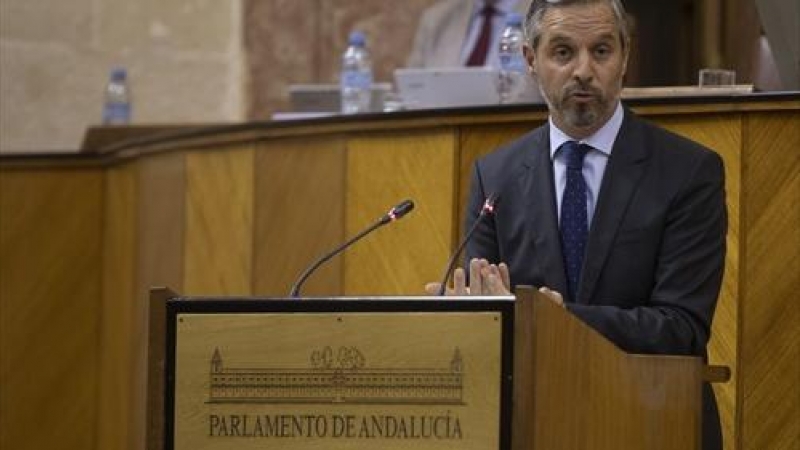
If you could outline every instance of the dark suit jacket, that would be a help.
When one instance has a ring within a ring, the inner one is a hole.
[[[590,229],[576,298],[566,300],[570,311],[626,351],[639,353],[699,355],[705,357],[712,319],[723,275],[727,224],[725,201],[723,163],[718,155],[700,145],[641,120],[626,110],[625,117],[606,168]],[[500,194],[496,214],[481,224],[467,247],[466,258],[482,257],[494,262],[505,262],[509,265],[512,285],[548,286],[566,296],[567,284],[561,249],[552,166],[549,150],[549,128],[545,125],[478,161],[474,168],[466,221],[468,227],[472,225],[486,196],[493,193]],[[704,392],[704,449],[720,448],[719,421],[712,391],[706,385]]]

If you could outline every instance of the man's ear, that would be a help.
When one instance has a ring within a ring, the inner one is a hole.
[[[537,74],[536,62],[534,49],[528,44],[524,44],[523,47],[523,54],[527,62],[528,70],[531,75],[535,77]]]

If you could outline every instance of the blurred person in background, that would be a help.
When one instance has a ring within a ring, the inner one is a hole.
[[[440,0],[423,12],[416,33],[413,47],[407,61],[407,67],[430,68],[453,67],[470,67],[491,66],[499,69],[498,52],[499,40],[505,25],[507,15],[513,11],[524,15],[531,0]]]

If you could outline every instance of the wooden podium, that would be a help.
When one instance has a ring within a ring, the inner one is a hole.
[[[704,377],[704,365],[700,357],[627,354],[565,310],[531,290],[519,290],[515,311],[515,347],[513,429],[513,450],[570,449],[611,450],[624,449],[676,450],[701,448],[701,388]]]
[[[560,307],[527,288],[520,288],[516,297],[457,298],[403,297],[282,299],[184,298],[163,289],[151,292],[151,344],[148,410],[148,448],[183,449],[247,448],[314,449],[404,448],[545,450],[550,449],[618,449],[688,450],[701,448],[701,384],[706,376],[701,358],[626,354]]]

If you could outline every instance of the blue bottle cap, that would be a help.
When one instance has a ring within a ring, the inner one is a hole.
[[[348,42],[350,46],[364,47],[366,43],[366,37],[364,33],[360,31],[353,31],[349,36]]]
[[[523,19],[522,15],[516,12],[512,12],[507,14],[506,19],[506,25],[509,26],[521,26],[523,21]]]

